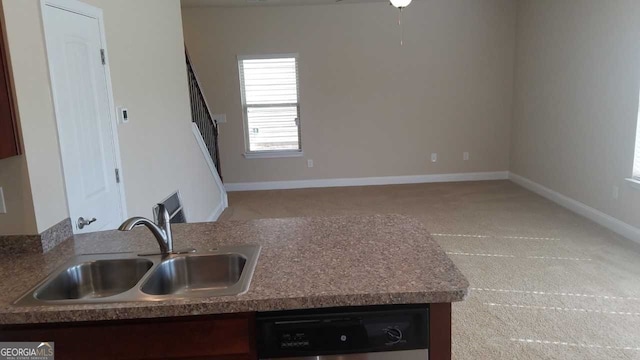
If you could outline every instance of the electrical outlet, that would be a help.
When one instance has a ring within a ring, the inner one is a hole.
[[[436,153],[432,153],[431,156],[431,161],[435,163],[436,162],[438,161],[438,154]]]
[[[0,188],[0,214],[5,214],[7,213],[6,206],[4,198],[3,188],[1,186]]]
[[[308,159],[307,162],[308,169],[309,168],[313,168],[314,166],[314,161],[312,159]]]
[[[464,152],[463,155],[463,159],[464,161],[468,161],[470,157],[469,154],[469,152]]]
[[[614,185],[613,188],[613,199],[618,200],[619,198],[619,187]]]

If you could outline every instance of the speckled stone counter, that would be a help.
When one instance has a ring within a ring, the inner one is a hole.
[[[11,303],[75,254],[157,251],[157,243],[148,230],[141,228],[128,232],[112,231],[75,236],[45,254],[0,255],[0,324],[17,324],[130,319],[326,307],[386,304],[439,303],[462,301],[465,297],[469,286],[465,278],[417,220],[399,215],[374,215],[346,217],[273,219],[173,225],[175,248],[194,248],[204,252],[220,246],[247,244],[260,244],[262,248],[249,291],[244,295],[183,300],[33,307],[17,307]]]

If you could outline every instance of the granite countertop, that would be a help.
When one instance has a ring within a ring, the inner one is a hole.
[[[173,225],[175,249],[193,247],[203,252],[223,245],[260,244],[262,248],[249,291],[243,295],[154,302],[136,302],[87,305],[64,305],[29,307],[15,306],[11,303],[75,254],[117,252],[140,252],[157,251],[157,243],[147,229],[139,228],[129,232],[110,231],[75,236],[45,254],[0,255],[0,324],[21,324],[148,318],[325,307],[388,304],[437,303],[462,301],[466,297],[469,285],[466,279],[418,221],[402,215],[373,215],[326,218],[298,218],[187,224]]]

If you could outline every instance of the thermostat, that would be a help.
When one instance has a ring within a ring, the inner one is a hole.
[[[121,124],[124,124],[129,122],[129,113],[127,108],[123,107],[118,107],[117,109],[118,115],[118,119]]]

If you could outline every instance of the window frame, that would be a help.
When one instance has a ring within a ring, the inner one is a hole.
[[[639,113],[636,122],[636,126],[635,139],[633,151],[633,158],[631,166],[631,175],[625,179],[632,188],[640,190],[640,175],[639,170],[636,165],[640,156],[640,108]]]
[[[299,62],[299,53],[279,53],[277,54],[241,55],[237,55],[237,62],[243,120],[243,129],[245,145],[245,151],[242,155],[248,159],[271,158],[300,157],[304,156],[302,144],[301,119],[301,108],[300,104],[301,100],[300,85]],[[283,104],[246,105],[246,94],[242,61],[247,60],[280,59],[294,58],[296,65],[296,81],[297,103]],[[248,119],[248,107],[266,108],[271,107],[293,106],[295,105],[297,109],[298,149],[272,150],[264,150],[252,151],[250,139]]]

